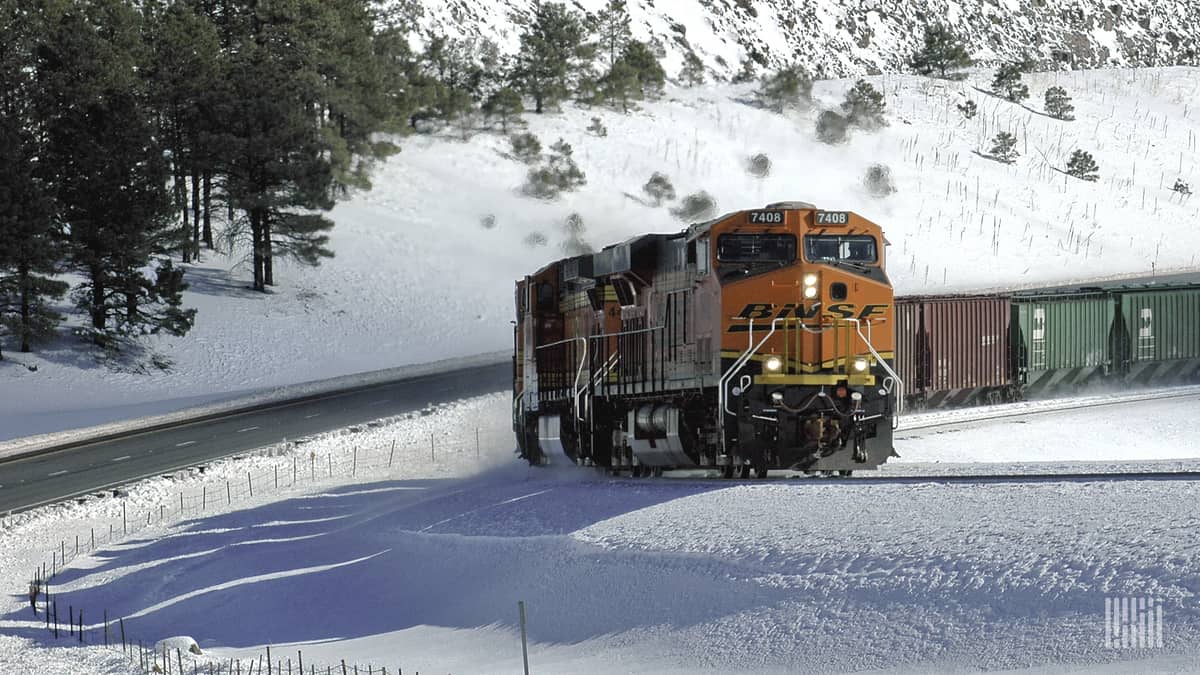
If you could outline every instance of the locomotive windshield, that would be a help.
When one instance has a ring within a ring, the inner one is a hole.
[[[825,262],[874,263],[878,261],[878,255],[876,241],[874,237],[867,235],[805,235],[805,254],[807,259],[812,262]]]
[[[795,236],[791,234],[778,234],[757,233],[753,234],[723,234],[717,240],[717,258],[719,262],[732,263],[790,263],[796,260],[797,244]]]

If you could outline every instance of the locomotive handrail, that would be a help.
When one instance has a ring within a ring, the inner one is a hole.
[[[535,351],[568,343],[578,341],[583,341],[583,354],[581,358],[572,389],[573,393],[573,405],[576,419],[582,422],[583,418],[579,414],[579,400],[580,396],[579,385],[579,381],[582,376],[584,366],[587,362],[588,354],[588,343],[586,337],[574,337],[535,347]]]
[[[903,410],[904,394],[904,382],[889,364],[881,356],[874,347],[869,338],[863,335],[862,328],[862,320],[855,318],[847,318],[846,320],[854,324],[858,335],[878,362],[896,383],[896,407],[892,422],[894,430],[897,426]],[[868,332],[871,326],[868,322]]]
[[[726,414],[733,415],[734,413],[728,410],[725,390],[729,381],[776,331],[776,323],[786,319],[780,318],[772,319],[770,331],[755,345],[753,339],[753,329],[754,319],[750,318],[748,329],[748,348],[722,376],[718,383],[718,419],[722,450],[726,449],[726,436],[724,431],[725,419]]]

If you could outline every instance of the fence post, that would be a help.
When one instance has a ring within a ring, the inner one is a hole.
[[[293,477],[292,486],[296,485],[297,479],[297,458],[293,455]]]
[[[272,661],[270,651],[270,647],[268,644],[266,647],[266,651],[267,669],[269,673],[272,668]]]
[[[123,620],[122,616],[119,620],[120,629],[122,644],[122,649],[123,653],[126,652],[127,641],[126,640],[126,634]]]
[[[68,605],[69,609],[69,635],[73,636],[74,634],[75,622],[73,609],[73,605]]]
[[[83,621],[83,611],[81,607],[78,617],[78,625],[77,634],[80,643],[84,642],[83,629],[84,622]]]
[[[180,675],[183,675],[184,671],[182,661],[181,651],[178,647],[176,650],[177,654],[177,660],[179,672]]]
[[[253,492],[252,479],[250,471],[247,471],[247,476],[249,491],[249,496],[253,498]]]
[[[279,477],[278,466],[276,465],[272,468],[274,468],[274,487],[277,491],[279,487]]]
[[[524,601],[518,601],[521,637],[524,675],[529,675],[529,669],[527,647],[526,616]]]
[[[357,456],[358,447],[357,445],[353,447],[352,460],[352,478],[356,474]]]
[[[107,614],[107,610],[105,609],[103,614],[104,628],[104,642],[106,647],[110,646],[109,645],[109,635]]]
[[[96,546],[95,542],[95,538],[94,527],[90,527],[91,545],[91,550],[95,550]]]
[[[184,496],[181,490],[180,495],[180,515],[182,516],[185,510],[184,503]]]
[[[122,502],[123,535],[128,535],[127,520],[127,515],[126,502],[124,499]]]
[[[53,602],[53,617],[54,635],[55,639],[59,639],[59,627],[57,617],[57,601],[56,598]]]
[[[332,453],[331,453],[327,455],[327,456],[329,475],[330,479],[332,476]]]
[[[229,481],[227,479],[226,483],[227,487],[227,505],[232,503],[231,502],[231,486]]]
[[[299,649],[297,653],[298,655],[299,671],[301,675],[303,675],[303,666],[302,653]]]
[[[65,540],[60,540],[60,559],[64,568],[65,568]]]
[[[476,447],[476,454],[478,459],[480,456],[480,431],[478,426],[475,431]]]
[[[392,468],[396,441],[393,439],[391,443],[391,448],[389,454],[388,469]]]
[[[165,504],[160,504],[160,524],[164,519],[165,521]]]
[[[436,461],[435,441],[433,432],[431,435],[431,461]]]
[[[310,452],[310,480],[315,481],[315,452]]]
[[[75,536],[75,555],[78,556],[79,552],[79,537],[77,533]]]

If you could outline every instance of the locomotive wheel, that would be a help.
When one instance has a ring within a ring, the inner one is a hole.
[[[841,477],[849,477],[853,474],[853,470],[839,470],[837,474]]]
[[[751,466],[746,464],[738,466],[738,477],[743,480],[751,478]]]
[[[760,462],[756,462],[754,468],[756,478],[761,479],[767,478],[769,469],[765,460]]]
[[[734,475],[734,467],[731,465],[726,465],[721,467],[721,474],[722,478],[727,479],[732,479]]]
[[[662,467],[654,467],[652,470],[652,476],[656,478],[660,478],[663,476],[664,470]]]

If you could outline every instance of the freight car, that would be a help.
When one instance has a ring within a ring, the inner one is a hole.
[[[896,299],[897,372],[906,384],[906,403],[915,409],[998,402],[1072,393],[1086,388],[1167,385],[1200,382],[1200,284],[1167,284],[1159,285],[1092,287],[987,295],[948,297],[902,297]]]
[[[534,465],[556,457],[638,476],[684,467],[719,468],[725,477],[765,476],[771,468],[843,473],[878,466],[893,456],[892,429],[903,396],[901,379],[893,369],[895,321],[892,289],[885,270],[883,234],[879,226],[852,212],[822,210],[803,202],[785,202],[728,214],[677,233],[639,236],[596,253],[557,261],[516,282],[513,374],[513,425],[521,455]]]

